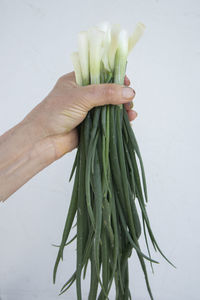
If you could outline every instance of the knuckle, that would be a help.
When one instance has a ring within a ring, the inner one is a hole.
[[[62,75],[58,80],[58,82],[62,82],[61,83],[65,81],[66,79],[66,75]]]
[[[80,87],[77,89],[76,90],[81,103],[86,107],[89,109],[91,109],[94,105],[93,101],[94,97],[94,93],[96,93],[96,87],[94,87],[91,85],[92,86],[88,86]]]
[[[90,85],[90,88],[88,89],[89,97],[91,94],[91,96],[99,94],[98,93],[98,86],[96,85]]]
[[[61,86],[65,86],[67,82],[68,79],[66,74],[64,75],[62,75],[57,81],[57,85]]]
[[[95,104],[93,103],[94,101],[95,95],[98,95],[98,87],[95,85],[89,85],[91,86],[84,87],[82,88],[84,92],[83,95],[83,96],[91,105]]]
[[[116,89],[115,85],[111,84],[108,84],[105,90],[105,94],[107,102],[108,101],[112,101],[116,96]]]

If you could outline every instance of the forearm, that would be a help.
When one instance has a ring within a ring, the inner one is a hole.
[[[55,160],[55,148],[50,137],[43,137],[35,126],[22,122],[4,134],[0,138],[0,201],[4,201],[12,194],[37,173],[43,169]]]

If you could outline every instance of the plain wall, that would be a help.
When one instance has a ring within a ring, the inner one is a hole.
[[[22,120],[27,113],[46,96],[60,76],[72,70],[70,58],[71,52],[77,49],[76,38],[78,32],[105,20],[120,24],[131,32],[138,21],[142,21],[147,27],[145,34],[129,58],[127,73],[136,92],[135,108],[138,112],[138,119],[132,123],[139,142],[145,165],[148,184],[149,197],[148,210],[153,230],[161,247],[165,253],[176,265],[178,269],[173,269],[157,253],[152,256],[160,261],[153,276],[148,265],[150,282],[156,300],[200,300],[199,258],[200,248],[199,219],[200,201],[200,186],[199,182],[200,156],[199,130],[200,126],[200,85],[199,81],[200,59],[200,2],[196,0],[110,0],[71,1],[63,0],[0,0],[0,130],[1,134]],[[0,300],[19,300],[76,299],[75,285],[63,296],[58,297],[59,290],[75,269],[75,244],[65,249],[64,261],[59,268],[56,285],[52,285],[52,273],[57,251],[51,244],[60,242],[73,184],[68,182],[70,172],[75,154],[75,150],[38,174],[5,202],[0,204]],[[130,261],[130,283],[133,299],[140,300],[149,299],[146,289],[143,274],[134,253]],[[86,297],[89,278],[83,284],[84,300]],[[110,299],[114,299],[114,289]]]

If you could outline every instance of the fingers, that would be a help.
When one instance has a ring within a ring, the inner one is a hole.
[[[133,105],[134,107],[132,100],[131,102],[124,104],[126,110],[128,115],[129,121],[131,121],[135,120],[135,119],[137,116],[137,112],[133,110],[132,111]]]
[[[130,81],[128,77],[127,76],[126,74],[124,80],[124,85],[129,86],[130,85]]]
[[[129,102],[133,99],[135,95],[135,91],[132,88],[115,84],[102,84],[98,85],[91,85],[83,87],[79,87],[78,89],[80,93],[82,101],[88,106],[88,110],[96,106],[99,106],[111,104],[115,105],[124,104]]]
[[[89,110],[94,107],[96,106],[100,106],[110,104],[116,105],[120,104],[124,104],[126,110],[128,115],[129,121],[133,121],[137,116],[137,112],[132,110],[133,106],[133,104],[132,100],[135,96],[135,92],[132,88],[128,87],[130,85],[130,81],[126,74],[124,81],[124,83],[125,87],[120,85],[112,84],[91,85],[83,87],[79,87],[78,89],[81,96],[80,99],[82,103],[81,104],[85,106]],[[70,74],[71,76],[75,76],[73,75]]]
[[[135,120],[137,116],[137,112],[133,110],[128,110],[127,112],[129,120],[130,121],[131,121]]]
[[[132,101],[124,104],[126,110],[131,110],[134,106]]]
[[[132,111],[133,106],[134,106],[132,101],[130,102],[124,104],[124,105],[127,112],[128,116],[130,122],[136,119],[137,115],[137,112],[133,110]],[[128,77],[127,76],[126,74],[124,81],[124,85],[128,86],[130,85],[130,81]]]

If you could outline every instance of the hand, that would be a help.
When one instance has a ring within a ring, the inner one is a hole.
[[[0,201],[4,201],[21,186],[36,174],[60,157],[65,153],[70,151],[78,145],[78,136],[76,128],[85,118],[88,111],[94,107],[109,104],[125,104],[130,121],[136,117],[136,113],[131,110],[130,102],[134,97],[135,93],[132,88],[126,87],[130,84],[129,78],[125,77],[125,86],[111,84],[91,85],[83,87],[78,86],[75,82],[75,77],[74,73],[69,73],[59,79],[55,86],[48,96],[27,115],[24,120],[5,133],[0,138]]]
[[[41,139],[48,137],[53,144],[55,151],[55,160],[61,157],[65,153],[70,151],[76,147],[78,143],[78,136],[76,127],[84,120],[89,110],[96,106],[99,106],[109,104],[124,104],[126,108],[130,121],[136,118],[137,115],[135,111],[131,110],[131,106],[132,102],[129,102],[134,98],[135,94],[133,89],[129,87],[130,83],[128,77],[125,77],[125,81],[124,83],[126,87],[114,84],[91,85],[83,87],[77,85],[75,81],[75,74],[72,72],[61,77],[57,82],[53,89],[46,98],[27,115],[23,122],[30,123],[37,128],[38,135]]]

